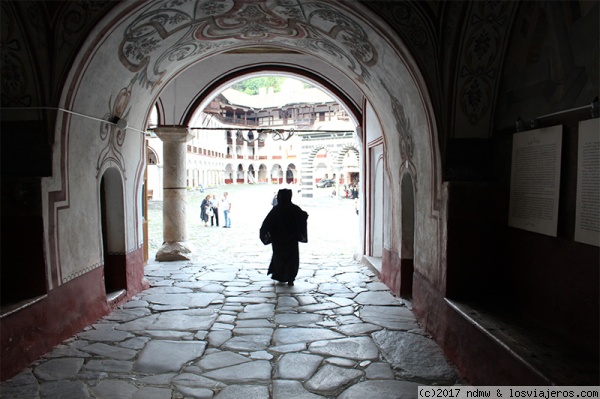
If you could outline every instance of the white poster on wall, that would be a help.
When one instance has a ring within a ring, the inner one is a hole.
[[[575,241],[597,246],[600,246],[600,121],[598,118],[580,122],[579,127],[578,150],[577,181],[576,218],[575,225]]]
[[[557,226],[560,180],[562,136],[562,125],[514,134],[513,138],[509,214],[509,225],[517,228],[552,236],[557,236]]]

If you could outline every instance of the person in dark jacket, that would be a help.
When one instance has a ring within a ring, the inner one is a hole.
[[[299,267],[299,251],[298,242],[307,242],[307,224],[308,214],[299,207],[291,202],[292,195],[292,191],[288,189],[280,189],[277,195],[277,205],[273,206],[261,225],[260,232],[260,238],[264,245],[271,244],[273,253],[267,274],[274,280],[281,282],[287,282],[289,286],[293,286]]]
[[[209,214],[209,210],[212,210],[210,202],[211,195],[208,195],[202,200],[201,207],[200,219],[204,222],[204,226],[206,227],[208,226]]]

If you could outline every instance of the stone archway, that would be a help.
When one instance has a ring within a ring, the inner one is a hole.
[[[406,161],[415,167],[415,228],[423,232],[415,245],[429,248],[419,260],[423,266],[420,273],[434,285],[444,276],[437,269],[441,260],[440,246],[432,245],[443,238],[438,209],[441,203],[439,184],[441,173],[435,121],[427,90],[417,64],[407,53],[398,38],[378,29],[386,25],[358,2],[333,3],[328,1],[273,3],[266,1],[239,1],[228,3],[199,0],[168,6],[166,1],[130,3],[120,3],[101,21],[81,52],[65,85],[60,104],[65,109],[75,109],[83,115],[102,116],[112,125],[121,120],[125,128],[114,135],[106,135],[94,118],[79,118],[63,112],[58,118],[54,146],[55,169],[45,183],[43,193],[50,229],[47,238],[51,261],[50,274],[54,277],[50,286],[60,284],[58,277],[64,264],[77,264],[81,262],[64,262],[67,251],[62,251],[58,242],[69,242],[85,250],[88,245],[78,236],[57,227],[72,212],[84,212],[98,204],[79,201],[87,187],[68,173],[68,165],[82,166],[79,176],[89,174],[86,168],[88,158],[103,157],[102,148],[111,148],[124,171],[127,251],[140,251],[141,224],[134,194],[143,180],[144,127],[162,90],[192,65],[206,65],[206,71],[213,67],[211,63],[218,55],[263,46],[282,50],[271,64],[288,65],[301,62],[289,54],[298,55],[314,60],[313,66],[331,65],[337,74],[334,79],[354,82],[364,99],[376,110],[385,141],[387,168],[397,172]],[[400,180],[397,173],[389,173],[390,220],[399,219]],[[399,253],[400,231],[397,227],[389,232],[389,255]],[[171,115],[165,114],[163,123],[177,126],[185,120],[184,111],[176,111]],[[168,97],[160,98],[165,109],[171,109]],[[97,138],[90,142],[88,132],[98,132]],[[81,263],[82,271],[92,266]]]
[[[360,178],[360,159],[361,159],[359,150],[354,145],[346,145],[338,152],[333,163],[333,168],[338,174],[337,180],[340,184],[349,185],[353,184],[358,185]]]
[[[415,229],[421,233],[415,243],[415,253],[421,253],[414,266],[432,286],[442,286],[445,271],[440,268],[444,225],[437,210],[444,205],[440,193],[440,160],[433,107],[419,68],[397,36],[361,2],[334,2],[327,0],[278,2],[255,0],[228,2],[205,0],[177,2],[159,0],[150,2],[117,2],[92,29],[87,39],[81,41],[81,51],[72,57],[73,67],[66,73],[60,99],[52,104],[57,110],[55,128],[50,145],[52,170],[42,179],[40,191],[46,286],[49,292],[79,277],[71,286],[90,287],[98,278],[102,260],[99,212],[100,200],[96,197],[99,168],[106,161],[122,170],[124,221],[128,295],[133,295],[144,287],[143,276],[144,265],[141,209],[139,195],[144,180],[146,130],[147,122],[158,99],[169,84],[195,64],[207,72],[235,74],[238,64],[226,70],[219,55],[245,60],[249,53],[267,49],[258,61],[247,63],[268,69],[262,58],[268,56],[270,65],[283,65],[312,70],[337,87],[350,80],[355,83],[355,109],[368,102],[377,111],[385,144],[389,183],[384,204],[390,204],[389,220],[399,220],[399,167],[408,161],[415,167]],[[159,125],[185,129],[184,109],[177,109],[166,95],[160,105],[170,112],[161,114]],[[388,258],[398,254],[399,228],[385,228]],[[87,291],[80,303],[91,306],[95,298]],[[360,134],[359,140],[364,152],[366,134]],[[210,87],[211,76],[200,89]],[[187,89],[179,87],[175,98]],[[81,224],[81,215],[88,216]]]
[[[304,152],[310,150],[305,158],[302,170],[303,174],[302,179],[304,188],[301,196],[309,198],[313,197],[313,189],[318,180],[324,177],[328,170],[327,165],[323,162],[318,162],[317,154],[321,151],[327,149],[322,145],[318,145],[311,147],[305,145]]]

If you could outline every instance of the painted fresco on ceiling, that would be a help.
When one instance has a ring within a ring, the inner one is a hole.
[[[325,58],[342,59],[361,82],[370,78],[368,67],[375,65],[378,59],[377,51],[365,32],[352,18],[330,4],[322,2],[304,2],[289,0],[272,3],[266,0],[208,1],[204,0],[190,1],[170,1],[151,2],[126,29],[119,51],[119,58],[125,67],[136,73],[136,79],[145,87],[154,89],[168,72],[171,63],[185,64],[229,48],[276,43],[280,46],[321,55]]]
[[[476,126],[482,122],[489,124],[491,120],[493,101],[499,80],[499,72],[504,56],[505,42],[509,36],[512,14],[516,11],[516,6],[510,2],[475,2],[471,5],[472,9],[469,20],[466,25],[461,56],[457,70],[456,84],[457,108],[456,116],[461,120],[456,122],[467,125]]]

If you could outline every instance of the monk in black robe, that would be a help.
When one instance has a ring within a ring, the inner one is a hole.
[[[282,282],[287,282],[289,286],[293,286],[299,267],[299,251],[298,242],[307,242],[307,222],[308,214],[299,207],[291,202],[292,194],[292,190],[286,189],[280,189],[277,195],[277,204],[273,207],[264,220],[260,229],[260,238],[264,245],[272,244],[272,249],[273,253],[267,274],[270,274],[272,279]]]

